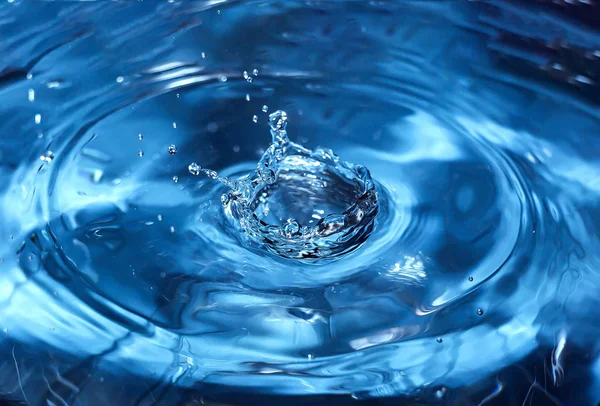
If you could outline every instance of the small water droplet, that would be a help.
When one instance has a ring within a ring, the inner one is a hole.
[[[283,224],[281,227],[281,231],[284,236],[288,238],[290,238],[294,236],[299,234],[301,228],[298,222],[294,219],[287,219]]]
[[[227,206],[229,203],[230,202],[230,198],[229,194],[225,194],[227,193],[223,194],[222,193],[221,199],[221,203],[222,201],[223,206]]]
[[[32,102],[35,100],[35,91],[33,89],[29,89],[28,92],[28,99],[31,103]]]
[[[468,279],[469,282],[473,282],[474,280],[473,276],[469,276]]]
[[[233,148],[233,152],[237,153],[238,152],[240,151],[240,146],[238,145],[234,145]]]
[[[40,160],[44,161],[45,162],[51,162],[54,158],[55,154],[51,151],[47,151],[45,154],[40,156]]]
[[[193,162],[188,166],[188,169],[191,174],[196,176],[200,174],[201,168],[197,163]]]
[[[256,76],[258,75],[258,69],[254,69],[253,71],[253,75]]]
[[[243,71],[243,77],[244,79],[248,79],[249,76],[247,71]]]
[[[138,152],[138,156],[141,157],[143,157],[144,153],[142,150],[139,150]]]
[[[308,354],[308,360],[313,360],[314,358],[315,357],[311,354]]]
[[[248,101],[249,103],[250,99],[250,95],[248,94],[246,94],[246,101]]]
[[[219,14],[220,16],[221,12],[220,10],[219,10],[217,10],[217,14]]]
[[[258,121],[258,117],[255,115],[254,115],[252,120],[253,120],[254,123],[257,123]]]
[[[204,60],[206,57],[206,56],[205,52],[203,52],[202,51],[201,56]]]
[[[221,82],[225,82],[227,81],[227,77],[225,76],[223,76],[220,78]]]
[[[178,176],[173,176],[173,178],[172,178],[174,182],[174,183],[178,183],[179,179]]]
[[[30,80],[32,79],[33,75],[30,73],[29,72],[26,76],[27,79]]]
[[[161,214],[159,214],[158,213],[157,218],[159,222],[163,220],[163,218]]]
[[[217,179],[218,177],[218,175],[216,171],[212,170],[208,170],[207,172],[206,170],[206,174],[209,178],[213,179]]]
[[[444,340],[440,337],[439,337],[435,340],[439,343],[442,343],[443,341]]]
[[[438,399],[443,399],[447,391],[448,390],[444,387],[442,387],[435,391],[435,397]]]
[[[268,113],[268,107],[267,105],[263,105],[262,110],[262,111],[266,113],[267,111]]]
[[[139,141],[143,140],[143,136],[140,132],[138,135],[138,140],[141,140]]]
[[[178,152],[177,151],[176,146],[172,144],[172,145],[169,146],[168,149],[169,154],[174,155]]]
[[[121,76],[118,76],[116,79],[117,83],[122,83],[124,80],[125,79]]]
[[[172,125],[175,130],[177,127],[177,123],[175,122],[173,122]]]
[[[41,114],[36,114],[35,117],[35,122],[36,124],[40,124],[41,122]]]
[[[173,233],[175,232],[175,227],[174,226],[170,226],[170,232]]]
[[[483,315],[484,312],[483,309],[479,308],[479,310],[478,308],[476,312],[479,316]]]
[[[248,81],[246,82],[252,83],[253,79],[252,77],[248,77],[246,80]]]

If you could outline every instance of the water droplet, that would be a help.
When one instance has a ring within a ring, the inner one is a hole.
[[[41,114],[36,114],[35,117],[35,122],[36,124],[40,124],[41,122]]]
[[[173,178],[172,178],[174,182],[174,183],[178,183],[179,179],[178,176],[173,176]]]
[[[254,115],[252,120],[253,120],[254,123],[257,123],[258,122],[258,118],[257,115]]]
[[[158,213],[157,218],[159,222],[163,220],[163,218],[161,214],[159,214]]]
[[[125,79],[121,76],[118,76],[116,79],[117,83],[122,83],[124,80]]]
[[[139,150],[138,152],[138,156],[141,157],[143,157],[144,153],[142,150]]]
[[[253,75],[256,76],[258,75],[258,70],[256,69],[253,70]]]
[[[45,154],[40,156],[40,160],[44,161],[45,162],[51,162],[54,158],[55,154],[51,151],[47,151]]]
[[[248,101],[249,103],[250,99],[250,95],[248,94],[246,94],[246,101]]]
[[[174,226],[170,226],[170,232],[173,233],[175,232],[175,227]]]
[[[469,282],[473,282],[474,280],[473,276],[469,276],[468,279]]]
[[[307,360],[313,360],[314,358],[315,357],[311,354],[308,354],[307,358],[309,359]]]
[[[177,127],[177,123],[175,122],[173,122],[172,125],[175,130]]]
[[[230,201],[230,197],[229,194],[225,193],[226,194],[222,194],[221,199],[221,203],[222,201],[223,206],[227,206],[228,205]]]
[[[28,99],[31,103],[32,102],[35,100],[35,91],[33,89],[29,89],[28,92]]]
[[[243,71],[243,77],[244,79],[248,79],[249,76],[247,71]]]
[[[30,80],[32,79],[33,75],[30,73],[29,72],[26,76],[27,79]]]
[[[268,113],[268,107],[267,105],[263,105],[262,110],[262,111],[266,113],[267,111]]]
[[[217,14],[219,14],[220,16],[221,12],[220,10],[219,10],[217,10]]]
[[[233,148],[233,152],[237,153],[238,152],[240,151],[240,146],[238,145],[234,145]]]
[[[435,340],[439,343],[442,343],[443,341],[444,340],[440,337],[439,337]]]
[[[138,140],[141,140],[139,141],[143,140],[143,136],[140,132],[138,135]]]
[[[174,155],[178,152],[177,151],[176,146],[172,144],[172,145],[169,146],[168,149],[169,154]]]
[[[438,399],[443,399],[447,391],[448,390],[444,387],[442,387],[435,391],[435,397]]]
[[[252,83],[253,79],[252,77],[248,77],[246,80],[248,81],[246,82]]]
[[[201,56],[204,60],[206,57],[206,56],[205,52],[203,52],[202,51]]]
[[[281,232],[285,237],[290,238],[299,234],[301,228],[298,222],[294,219],[288,219],[282,224],[281,228]]]
[[[188,166],[188,169],[191,174],[196,176],[200,174],[201,168],[197,163],[193,162]]]
[[[479,308],[479,310],[478,308],[476,312],[479,316],[483,315],[484,312],[483,309]]]
[[[227,77],[225,76],[223,76],[220,78],[221,82],[225,82],[227,81]]]
[[[207,172],[206,170],[206,174],[209,178],[213,179],[217,179],[218,177],[218,175],[216,171],[212,170],[208,170]]]

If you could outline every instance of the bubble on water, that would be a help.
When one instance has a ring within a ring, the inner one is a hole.
[[[188,167],[188,169],[191,174],[196,176],[200,174],[201,170],[201,167],[196,162],[192,162]]]
[[[476,314],[480,316],[484,314],[484,313],[483,309],[479,308],[478,310],[477,308]]]
[[[468,279],[469,282],[473,282],[474,281],[474,277],[473,276],[469,276]]]
[[[141,140],[139,141],[143,140],[143,136],[140,132],[138,135],[138,140]]]
[[[282,224],[281,229],[281,231],[284,236],[288,238],[291,238],[299,234],[300,232],[301,227],[298,222],[294,219],[288,219]]]
[[[262,111],[266,113],[267,111],[268,113],[268,107],[267,105],[263,105],[262,110]]]
[[[173,145],[173,144],[169,146],[168,149],[169,154],[174,155],[177,153],[177,149],[175,145]]]
[[[227,82],[228,78],[225,76],[223,76],[220,78],[221,82]]]
[[[258,121],[258,116],[256,115],[254,115],[252,119],[254,123],[257,123]]]
[[[45,161],[43,162],[51,162],[53,160],[55,155],[54,154],[52,151],[47,151],[46,153],[40,156],[40,160]]]
[[[177,176],[173,176],[172,181],[173,179],[174,183],[178,183],[179,179],[179,177]]]
[[[258,69],[254,69],[253,71],[253,75],[256,76],[258,75]]]
[[[141,157],[143,157],[144,153],[142,150],[139,150],[138,152],[138,156]]]
[[[32,102],[35,100],[35,93],[34,89],[29,89],[28,92],[28,99],[31,103]]]
[[[118,76],[116,79],[117,83],[122,83],[124,80],[125,79],[121,76]]]
[[[253,79],[250,75],[246,80],[248,81],[246,82],[252,83],[253,81]]]

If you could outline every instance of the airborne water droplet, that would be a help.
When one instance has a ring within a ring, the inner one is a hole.
[[[172,145],[169,146],[168,149],[169,154],[174,155],[178,152],[177,151],[176,146],[172,144]]]
[[[268,113],[268,107],[267,105],[263,105],[262,110],[262,111],[266,113],[267,111]]]
[[[255,115],[254,115],[252,120],[253,120],[254,123],[257,123],[258,121],[258,117]]]
[[[228,80],[226,76],[223,76],[220,78],[221,82],[227,82],[227,80]]]
[[[200,174],[201,168],[197,163],[193,162],[188,166],[188,169],[191,174],[196,176]]]
[[[141,157],[143,157],[144,153],[142,150],[139,150],[138,152],[138,156]]]
[[[258,69],[254,69],[253,72],[254,76],[257,76],[258,74]]]
[[[249,76],[247,71],[243,71],[243,77],[244,79],[248,79]]]
[[[469,276],[468,279],[469,282],[473,282],[474,279],[473,276]]]
[[[179,179],[178,176],[173,176],[173,178],[172,178],[174,182],[174,183],[178,183]]]
[[[40,156],[40,160],[44,161],[45,162],[51,162],[54,158],[55,154],[51,151],[47,151],[45,154]]]
[[[248,101],[249,103],[250,99],[250,95],[248,94],[246,94],[246,101]]]
[[[138,135],[138,140],[141,140],[139,141],[143,140],[143,136],[140,132]]]
[[[484,314],[484,313],[483,309],[479,308],[476,313],[480,316]]]

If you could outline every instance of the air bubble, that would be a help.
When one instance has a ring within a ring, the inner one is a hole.
[[[435,340],[439,343],[442,343],[443,341],[444,340],[440,337],[439,337]]]
[[[252,119],[254,123],[257,123],[258,121],[258,116],[256,115],[254,115]]]
[[[227,80],[228,80],[226,76],[223,76],[220,78],[221,82],[227,82]]]
[[[172,145],[169,146],[168,149],[169,154],[174,155],[178,152],[177,151],[176,146],[172,144]]]
[[[473,276],[469,276],[468,279],[469,282],[473,282],[474,281],[474,277]]]
[[[484,313],[483,309],[479,308],[478,310],[477,308],[476,314],[480,316],[484,314]]]
[[[256,76],[258,75],[258,70],[256,69],[253,70],[253,75]]]
[[[51,162],[54,158],[55,154],[51,151],[47,151],[45,154],[40,156],[40,160],[44,161],[45,162]]]
[[[253,82],[253,78],[252,77],[248,77],[246,80],[248,81],[246,82],[252,83]]]
[[[203,52],[202,51],[201,56],[204,60],[206,57],[206,56],[205,52]]]
[[[143,136],[140,132],[138,135],[138,140],[141,140],[139,141],[143,140]]]
[[[144,153],[142,150],[139,150],[138,152],[138,156],[141,157],[143,157]]]
[[[173,176],[172,181],[173,179],[174,183],[178,183],[179,179],[179,177],[177,176]]]
[[[119,76],[116,78],[116,82],[118,83],[122,83],[124,80],[125,79],[121,76]]]
[[[266,113],[267,111],[268,113],[268,107],[267,105],[263,105],[262,110],[262,111]]]

